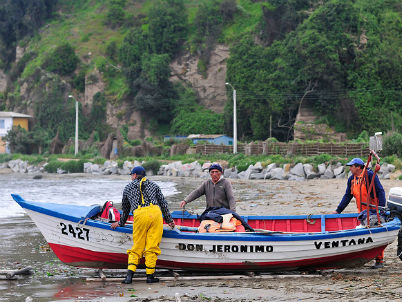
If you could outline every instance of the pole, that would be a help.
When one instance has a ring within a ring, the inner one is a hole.
[[[270,115],[270,123],[269,136],[271,139],[272,135],[272,115]]]
[[[233,137],[234,141],[233,148],[233,153],[236,154],[237,152],[237,121],[236,110],[237,112],[236,105],[236,91],[237,90],[233,89],[233,107],[234,105],[233,112]]]
[[[76,100],[75,104],[76,114],[75,131],[75,155],[77,155],[78,151],[78,101]]]
[[[236,154],[237,152],[237,120],[236,111],[237,113],[236,104],[236,91],[232,85],[230,83],[226,82],[225,84],[231,87],[233,91],[233,153]]]
[[[75,119],[76,117],[75,126],[75,149],[74,154],[77,155],[78,151],[78,101],[71,95],[69,95],[68,98],[70,98],[75,101],[75,108],[76,114]]]

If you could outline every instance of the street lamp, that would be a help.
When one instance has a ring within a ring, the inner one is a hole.
[[[71,95],[69,95],[68,98],[75,100],[76,117],[75,126],[75,150],[74,154],[77,155],[78,151],[78,101],[74,99],[75,98]]]
[[[236,154],[237,152],[237,127],[236,108],[236,91],[232,85],[230,83],[226,82],[225,84],[231,87],[233,91],[233,141],[234,139],[233,146],[233,153]]]

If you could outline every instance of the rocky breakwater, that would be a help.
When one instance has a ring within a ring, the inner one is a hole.
[[[265,167],[259,162],[257,163],[248,167],[247,170],[239,172],[236,167],[224,167],[224,175],[226,178],[247,180],[248,179],[294,180],[300,181],[318,178],[322,179],[343,178],[350,176],[350,171],[347,176],[345,167],[342,163],[332,164],[321,163],[316,167],[310,164],[306,164],[298,163],[294,165],[288,164],[279,165],[273,162]],[[182,163],[181,160],[167,164],[161,165],[156,175],[172,177],[185,177],[208,178],[208,168],[212,163],[207,162],[202,165],[196,161],[191,163]],[[101,164],[97,164],[89,162],[84,163],[83,172],[85,173],[99,175],[109,175],[113,174],[128,175],[133,167],[139,165],[147,166],[143,162],[135,161],[125,161],[120,167],[116,161],[109,160]],[[37,174],[46,173],[46,164],[36,165],[32,165],[25,161],[19,159],[0,164],[0,169],[11,169],[12,172],[20,173]],[[384,163],[378,173],[380,179],[390,179],[395,170],[395,165]],[[68,173],[68,171],[57,169],[57,174],[63,174]],[[152,170],[147,170],[147,175],[150,176],[154,174]]]
[[[250,165],[245,171],[239,172],[236,167],[224,169],[224,176],[227,178],[238,179],[261,179],[284,180],[293,180],[300,181],[317,178],[324,179],[343,178],[347,177],[344,164],[339,163],[333,165],[322,163],[315,168],[310,164],[306,164],[298,163],[295,165],[288,164],[280,165],[273,163],[265,167],[259,162],[254,165]],[[211,163],[205,163],[201,166],[198,162],[183,164],[180,162],[175,162],[166,165],[162,165],[158,171],[158,175],[178,177],[199,177],[204,178],[208,177],[208,169]],[[381,179],[389,179],[391,175],[395,170],[395,166],[390,164],[384,163],[381,168],[378,174]]]

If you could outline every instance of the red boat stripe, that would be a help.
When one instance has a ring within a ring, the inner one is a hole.
[[[286,261],[258,262],[258,263],[243,262],[231,263],[192,263],[181,261],[174,261],[158,260],[157,264],[157,268],[187,269],[200,270],[200,269],[217,270],[242,270],[246,269],[253,270],[261,270],[280,269],[287,270],[302,268],[310,269],[315,268],[334,268],[343,266],[346,264],[363,264],[375,258],[378,254],[384,250],[386,245],[368,250],[333,256],[310,259]],[[58,258],[63,262],[74,266],[85,267],[108,268],[126,268],[128,259],[126,254],[118,253],[110,253],[96,252],[80,248],[50,243],[50,246]]]

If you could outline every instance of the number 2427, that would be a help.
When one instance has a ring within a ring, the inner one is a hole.
[[[66,225],[65,223],[61,222],[60,221],[61,230],[62,234],[67,235],[71,235],[75,238],[82,239],[80,240],[85,240],[89,241],[89,229],[85,228],[75,227],[70,224]]]

